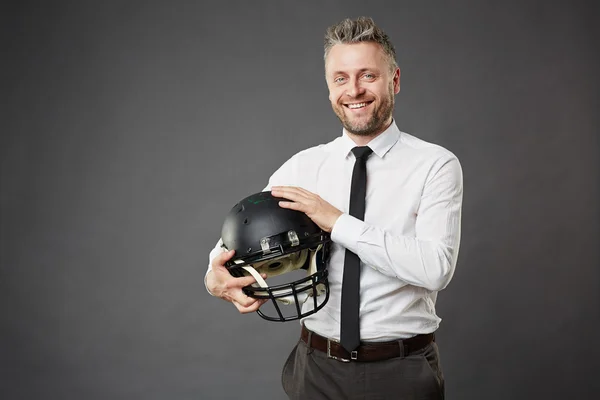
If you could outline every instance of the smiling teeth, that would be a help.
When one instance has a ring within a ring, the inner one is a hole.
[[[348,108],[353,109],[361,108],[366,106],[368,104],[365,102],[361,103],[353,104],[347,104]]]

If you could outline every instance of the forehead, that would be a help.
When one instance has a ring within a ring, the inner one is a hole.
[[[327,73],[344,72],[351,72],[366,69],[376,69],[383,70],[388,65],[387,60],[382,48],[379,44],[371,42],[362,42],[351,44],[336,44],[330,50],[325,61],[325,68]]]

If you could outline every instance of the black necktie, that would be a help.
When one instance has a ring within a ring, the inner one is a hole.
[[[340,344],[350,353],[360,345],[359,308],[360,290],[359,286],[360,280],[360,261],[358,256],[346,248],[343,274],[341,308],[341,323]],[[349,213],[352,216],[364,220],[366,189],[366,161],[372,151],[368,146],[352,148],[352,151],[356,158],[352,176],[350,196]]]

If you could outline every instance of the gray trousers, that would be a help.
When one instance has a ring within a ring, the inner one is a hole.
[[[405,356],[377,362],[343,362],[328,358],[325,353],[310,348],[300,339],[287,359],[282,372],[282,387],[290,399],[314,400],[327,399],[335,400],[358,399],[442,400],[444,399],[444,381],[437,344],[433,342],[420,351]]]

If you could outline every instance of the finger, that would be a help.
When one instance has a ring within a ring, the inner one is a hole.
[[[245,277],[241,277],[230,279],[225,285],[227,289],[231,289],[240,288],[251,285],[254,283],[256,283],[256,279],[252,276],[243,276]]]
[[[301,192],[297,188],[293,187],[295,188],[290,188],[273,190],[272,192],[275,197],[280,197],[295,201],[298,201],[307,200],[308,198],[305,194]]]
[[[233,292],[228,292],[230,299],[231,302],[246,307],[250,306],[256,302],[258,300],[244,294],[240,289],[239,291]]]
[[[266,300],[264,299],[251,299],[254,301],[250,302],[241,302],[234,300],[232,302],[235,306],[240,312],[241,313],[246,313],[253,312],[257,310],[263,305]]]
[[[301,187],[291,186],[274,186],[271,191],[290,193],[294,193],[298,195],[301,195],[307,198],[315,197],[317,195],[316,194],[312,192]]]
[[[302,203],[294,202],[281,201],[278,203],[280,207],[295,210],[302,211],[304,212],[306,208]]]
[[[253,299],[253,298],[248,297],[245,299],[243,299],[239,301],[237,300],[235,300],[236,303],[242,307],[246,308],[250,308],[251,307],[257,303],[257,299]]]
[[[301,187],[297,187],[298,192],[302,194],[308,198],[309,197],[316,197],[316,194],[305,189]]]
[[[298,188],[300,187],[295,186],[275,185],[277,186],[271,186],[271,191],[276,190],[286,190]]]
[[[241,287],[231,286],[238,282],[230,282],[232,281],[226,283],[226,292],[228,296],[232,302],[234,301],[241,305],[246,307],[251,305],[258,300],[253,297],[249,296],[243,291]],[[240,278],[237,278],[234,280],[239,281]]]
[[[254,297],[246,296],[246,295],[242,293],[241,295],[235,296],[235,298],[231,298],[231,302],[238,305],[239,306],[244,308],[248,308],[253,307],[256,303],[262,301],[259,299],[255,299]]]
[[[231,250],[221,253],[215,257],[211,263],[212,266],[221,266],[223,267],[225,263],[231,259],[234,255],[235,254],[235,250]]]

